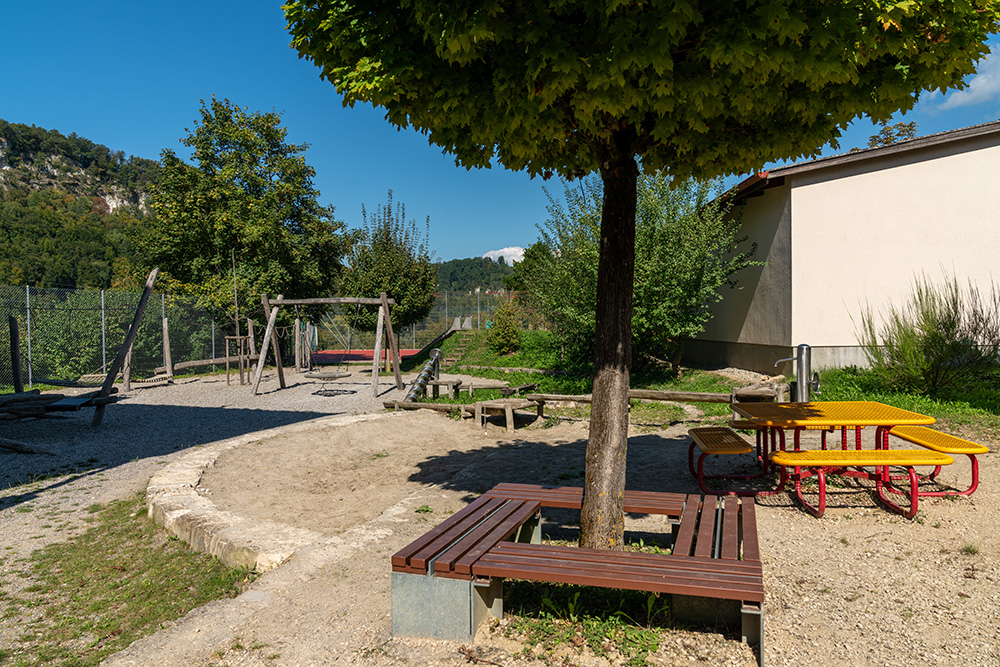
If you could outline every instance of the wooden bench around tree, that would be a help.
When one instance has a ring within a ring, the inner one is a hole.
[[[969,457],[971,464],[971,482],[969,487],[962,491],[919,491],[918,495],[924,497],[939,497],[955,495],[970,495],[978,488],[979,476],[977,455],[988,453],[989,449],[983,445],[948,434],[923,426],[895,426],[890,430],[890,434],[903,440],[934,451],[951,455],[963,454]],[[941,468],[937,467],[928,477],[933,480],[939,473]]]
[[[671,595],[671,615],[676,621],[740,628],[743,640],[755,645],[759,662],[762,655],[763,578],[753,500],[746,498],[708,496],[625,491],[625,512],[664,513],[673,524],[674,545],[670,554],[603,550],[541,544],[540,507],[580,508],[583,490],[572,487],[545,487],[529,485],[499,485],[392,557],[392,635],[473,641],[478,626],[487,616],[502,617],[504,578],[654,592]]]
[[[879,498],[891,509],[911,519],[917,514],[919,496],[918,481],[914,466],[943,466],[953,463],[952,457],[939,452],[924,450],[880,450],[823,450],[777,451],[770,454],[772,463],[781,467],[781,475],[778,487],[773,491],[759,492],[763,495],[772,495],[782,492],[789,479],[793,480],[796,496],[805,508],[816,517],[824,515],[826,504],[826,474],[835,474],[874,480]],[[812,505],[802,496],[801,481],[815,475],[818,480],[818,505]],[[908,494],[894,487],[889,470],[890,466],[903,467],[907,472],[910,490]],[[910,506],[908,510],[889,500],[885,494],[885,490],[909,496]],[[876,468],[873,473],[862,468]]]

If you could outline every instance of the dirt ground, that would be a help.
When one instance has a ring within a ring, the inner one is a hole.
[[[225,451],[203,475],[198,491],[227,512],[312,530],[331,538],[321,549],[300,555],[259,579],[241,601],[213,603],[108,661],[108,665],[151,664],[302,665],[312,664],[417,665],[429,664],[564,665],[624,664],[620,656],[599,657],[570,645],[547,661],[524,654],[523,638],[506,636],[505,621],[482,630],[473,649],[452,643],[390,637],[389,556],[499,481],[582,485],[587,423],[561,422],[548,428],[523,416],[512,438],[497,424],[487,432],[439,414],[422,411],[396,414],[352,425],[282,434]],[[972,498],[922,500],[919,517],[910,522],[877,505],[873,490],[860,482],[830,489],[828,513],[821,520],[804,513],[787,494],[760,500],[758,517],[765,576],[765,665],[1000,665],[1000,547],[997,442],[987,442],[993,451],[980,457],[982,486]],[[698,490],[686,467],[687,429],[700,423],[694,420],[629,440],[627,486],[634,489],[691,492]],[[756,664],[750,650],[731,634],[698,628],[669,630],[650,664]],[[626,528],[633,537],[649,537],[670,531],[662,517],[629,517]],[[573,539],[576,516],[549,512],[542,531],[548,536]],[[959,485],[969,477],[969,463],[964,457],[942,475],[943,483]]]

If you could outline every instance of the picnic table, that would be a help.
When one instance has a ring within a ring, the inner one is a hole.
[[[781,475],[778,487],[772,491],[763,491],[762,496],[781,493],[789,480],[794,482],[796,497],[809,512],[819,517],[826,511],[826,475],[831,474],[874,480],[879,498],[891,509],[911,518],[916,515],[920,495],[914,466],[931,466],[938,470],[954,461],[947,453],[925,449],[889,450],[889,434],[894,427],[928,425],[936,421],[932,417],[871,401],[848,401],[850,402],[760,403],[733,404],[732,409],[756,427],[770,431],[770,452],[765,452],[771,463],[780,466]],[[822,442],[822,451],[807,451],[802,449],[801,434],[806,429],[841,429],[841,450],[827,450],[825,436]],[[802,496],[801,480],[816,475],[819,483],[818,505],[813,505]],[[894,487],[890,467],[903,467],[907,473],[894,479],[908,479],[909,493]],[[863,447],[862,431],[867,426],[876,427],[873,447],[867,451]],[[909,496],[909,508],[904,508],[894,503],[885,495],[885,491]],[[786,430],[793,431],[793,450],[786,450]],[[851,429],[855,430],[854,449],[849,449],[847,433]],[[864,468],[875,468],[873,473]]]

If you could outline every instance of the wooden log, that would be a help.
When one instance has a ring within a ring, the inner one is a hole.
[[[257,353],[256,348],[254,326],[253,320],[251,318],[247,318],[247,322],[249,342],[249,353],[251,357],[255,357]]]
[[[28,444],[5,438],[0,438],[0,448],[2,448],[20,453],[31,454],[37,454],[53,456],[56,455],[52,452],[44,449],[38,448]]]
[[[266,359],[268,345],[272,335],[279,309],[276,305],[270,309],[270,314],[261,344],[261,348],[256,369],[255,370],[251,391],[252,395],[258,394],[258,388],[262,377],[264,364]],[[264,298],[266,302],[266,294]]]
[[[131,347],[127,352],[124,363],[122,372],[123,380],[123,390],[128,393],[131,389],[130,375],[131,369]]]
[[[282,355],[276,328],[271,327],[271,343],[273,350],[279,383],[279,387],[282,389],[286,388],[286,384],[284,375]],[[266,294],[262,294],[262,303],[266,313],[269,309],[270,303]],[[282,295],[278,294],[278,300],[282,299]]]
[[[467,413],[471,414],[474,409],[474,405],[437,403],[425,403],[394,401],[383,401],[384,408],[398,410],[412,410],[425,409],[447,413],[454,411],[459,411],[464,415]]]
[[[29,397],[36,396],[40,396],[40,390],[34,389],[26,392],[22,392],[0,396],[0,406],[6,403],[16,401],[25,400]]]
[[[173,364],[173,369],[175,372],[197,367],[213,365],[221,365],[227,363],[227,360],[232,363],[237,363],[239,359],[237,355],[227,357],[219,357],[211,359],[195,360]],[[160,375],[165,374],[166,370],[163,366],[154,368],[154,375]],[[246,359],[252,363],[258,360],[258,355],[251,355]]]
[[[400,368],[400,358],[399,351],[393,331],[390,314],[389,304],[386,293],[382,292],[380,297],[382,306],[385,310],[386,318],[387,335],[389,340],[390,355],[397,389],[402,390],[404,387],[401,377]]]
[[[283,306],[306,305],[325,305],[348,304],[375,305],[382,305],[381,298],[357,298],[349,297],[327,298],[284,299],[280,296],[276,299],[271,301],[272,305]],[[388,299],[389,305],[395,305],[394,299]]]
[[[303,365],[302,340],[301,325],[301,319],[297,314],[296,316],[294,326],[294,364],[296,372],[301,372]]]
[[[10,338],[11,365],[13,377],[13,384],[15,393],[22,393],[24,389],[22,376],[21,355],[19,332],[19,326],[16,318],[12,315],[8,315]]]
[[[729,394],[721,394],[709,392],[691,392],[648,390],[629,390],[629,398],[639,400],[651,400],[677,402],[690,402],[729,403],[731,398]],[[591,395],[526,394],[525,399],[552,402],[574,402],[587,403],[591,402]]]
[[[109,395],[115,378],[122,367],[126,354],[130,352],[139,328],[150,295],[159,272],[159,268],[154,268],[147,278],[144,290],[134,316],[133,321],[126,336],[125,340],[110,368],[101,389],[101,395]],[[97,406],[92,426],[96,427],[102,423],[105,405]]]
[[[162,321],[163,349],[164,361],[165,365],[163,371],[171,382],[173,378],[173,368],[171,350],[169,336],[169,331],[168,318],[164,317]],[[154,374],[161,374],[154,370]]]
[[[372,396],[376,397],[378,393],[379,369],[385,313],[385,309],[380,302],[378,313],[376,333],[373,355],[372,378]]]

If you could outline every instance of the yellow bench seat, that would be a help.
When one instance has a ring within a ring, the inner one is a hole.
[[[768,495],[780,493],[790,479],[794,481],[796,497],[809,512],[818,518],[824,514],[826,505],[826,473],[831,472],[837,474],[874,480],[879,499],[891,509],[911,519],[917,514],[919,496],[918,480],[913,466],[943,466],[953,463],[952,457],[944,453],[923,449],[919,450],[820,450],[778,451],[771,453],[770,459],[773,464],[780,466],[781,476],[777,490],[762,493]],[[816,475],[818,482],[818,505],[813,505],[803,497],[801,484],[802,480]],[[889,470],[892,465],[906,468],[910,488],[908,493],[895,488]],[[885,494],[885,490],[910,497],[909,510],[891,501]],[[860,468],[875,467],[875,472],[868,472]]]
[[[936,497],[960,495],[971,495],[978,486],[979,481],[978,462],[977,455],[989,453],[989,449],[980,444],[923,426],[895,426],[890,430],[890,434],[903,440],[934,451],[949,454],[964,454],[970,459],[971,467],[971,485],[963,491],[953,490],[921,491],[919,495]],[[941,469],[936,469],[929,477],[934,480]]]

